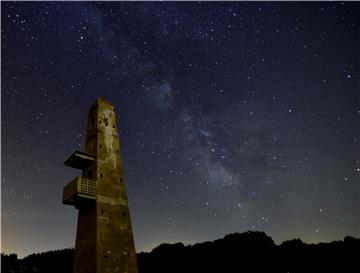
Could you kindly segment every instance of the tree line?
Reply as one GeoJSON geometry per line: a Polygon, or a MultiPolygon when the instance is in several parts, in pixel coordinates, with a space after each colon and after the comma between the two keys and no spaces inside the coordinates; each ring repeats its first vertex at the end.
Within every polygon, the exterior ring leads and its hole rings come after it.
{"type": "MultiPolygon", "coordinates": [[[[139,273],[203,273],[262,272],[300,272],[358,272],[358,261],[360,250],[360,239],[347,236],[344,240],[327,243],[307,244],[299,239],[295,239],[276,245],[272,239],[263,232],[253,231],[230,234],[221,239],[210,242],[205,242],[187,246],[181,243],[171,244],[162,244],[148,253],[142,252],[137,254],[137,258],[139,273]]],[[[1,272],[6,273],[72,273],[72,269],[74,257],[74,249],[65,249],[29,255],[19,260],[16,254],[1,254],[1,272]]]]}

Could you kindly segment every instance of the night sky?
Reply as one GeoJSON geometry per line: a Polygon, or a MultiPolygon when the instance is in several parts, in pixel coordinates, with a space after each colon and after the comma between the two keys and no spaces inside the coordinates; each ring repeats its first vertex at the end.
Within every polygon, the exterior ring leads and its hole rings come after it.
{"type": "Polygon", "coordinates": [[[229,233],[256,230],[264,231],[278,243],[293,238],[300,238],[306,242],[339,240],[348,235],[359,237],[360,117],[359,88],[360,2],[293,3],[279,2],[100,2],[1,2],[1,45],[2,223],[2,252],[17,253],[21,257],[30,253],[75,246],[77,215],[75,207],[62,205],[62,189],[79,171],[65,167],[62,162],[75,150],[83,150],[88,109],[97,97],[105,97],[116,105],[129,202],[137,251],[148,251],[162,242],[177,242],[192,243],[219,238],[229,233]]]}

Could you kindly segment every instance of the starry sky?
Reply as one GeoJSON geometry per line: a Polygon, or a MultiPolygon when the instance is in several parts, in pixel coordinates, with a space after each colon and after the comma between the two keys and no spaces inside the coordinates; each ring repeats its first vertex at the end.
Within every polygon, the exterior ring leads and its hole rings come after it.
{"type": "Polygon", "coordinates": [[[300,238],[307,243],[338,240],[347,235],[359,237],[360,126],[359,81],[360,2],[98,2],[1,2],[1,156],[2,251],[23,256],[31,253],[75,246],[77,212],[73,207],[62,205],[62,189],[79,171],[64,166],[63,162],[75,150],[83,150],[88,108],[100,95],[116,103],[118,121],[135,242],[137,251],[148,251],[162,242],[177,242],[192,243],[219,238],[229,233],[256,230],[264,231],[278,243],[293,238],[300,238]]]}

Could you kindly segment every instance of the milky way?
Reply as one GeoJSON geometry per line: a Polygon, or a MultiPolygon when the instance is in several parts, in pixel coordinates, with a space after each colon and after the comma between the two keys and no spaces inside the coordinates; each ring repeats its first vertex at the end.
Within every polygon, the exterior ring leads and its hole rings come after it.
{"type": "Polygon", "coordinates": [[[190,243],[218,238],[228,233],[250,230],[262,230],[279,242],[296,237],[308,242],[339,240],[347,235],[359,236],[359,178],[360,172],[359,137],[359,79],[360,5],[356,2],[298,3],[250,2],[99,2],[2,2],[2,53],[2,251],[17,253],[21,256],[35,252],[74,246],[77,214],[76,209],[61,204],[63,186],[79,173],[63,166],[63,161],[75,150],[83,150],[88,107],[99,97],[105,97],[116,105],[131,214],[137,251],[147,251],[163,242],[178,242],[190,243]]]}

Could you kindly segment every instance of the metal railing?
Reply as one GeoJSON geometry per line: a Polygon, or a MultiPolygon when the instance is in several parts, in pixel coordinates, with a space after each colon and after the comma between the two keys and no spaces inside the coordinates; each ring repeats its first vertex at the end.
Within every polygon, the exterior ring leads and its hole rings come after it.
{"type": "Polygon", "coordinates": [[[96,199],[97,189],[97,182],[96,180],[84,177],[76,177],[64,187],[63,194],[63,202],[64,204],[75,205],[82,199],[96,199]]]}
{"type": "Polygon", "coordinates": [[[78,189],[80,193],[91,195],[96,195],[97,189],[97,181],[93,179],[82,177],[78,177],[80,181],[80,185],[78,185],[78,189]]]}

